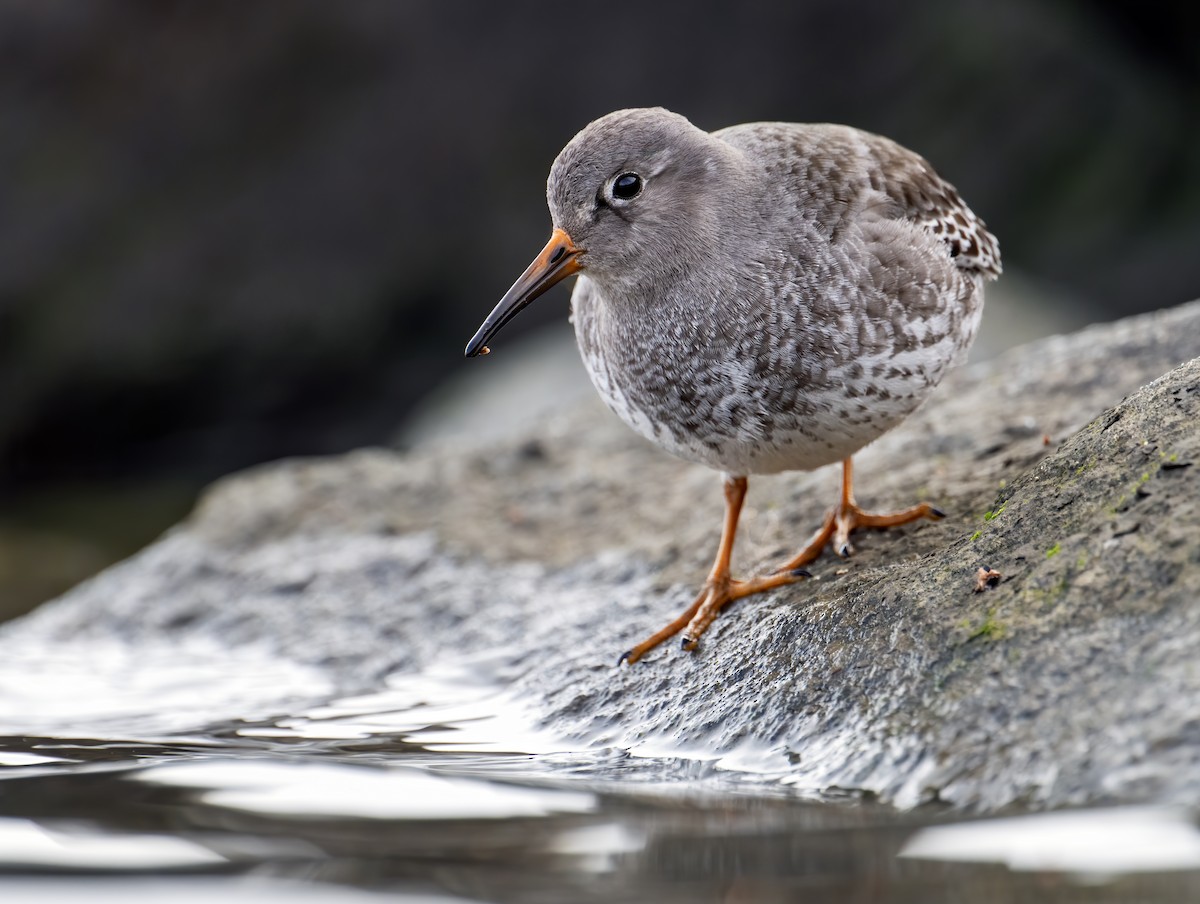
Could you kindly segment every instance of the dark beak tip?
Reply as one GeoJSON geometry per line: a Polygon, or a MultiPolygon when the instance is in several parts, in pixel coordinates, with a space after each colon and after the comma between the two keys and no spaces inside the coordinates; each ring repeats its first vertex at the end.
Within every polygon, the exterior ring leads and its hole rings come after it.
{"type": "Polygon", "coordinates": [[[464,358],[472,358],[489,355],[491,349],[477,336],[472,339],[467,345],[464,350],[464,358]]]}
{"type": "Polygon", "coordinates": [[[578,260],[582,250],[575,247],[565,232],[556,228],[547,244],[506,293],[488,316],[466,347],[464,353],[467,358],[490,354],[490,350],[485,343],[494,336],[529,303],[564,278],[577,272],[582,268],[578,260]]]}

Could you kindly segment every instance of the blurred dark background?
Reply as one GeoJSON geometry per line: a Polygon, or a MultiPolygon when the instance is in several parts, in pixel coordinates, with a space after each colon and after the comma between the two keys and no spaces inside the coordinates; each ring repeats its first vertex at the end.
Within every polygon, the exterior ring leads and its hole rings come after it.
{"type": "MultiPolygon", "coordinates": [[[[200,486],[223,473],[281,456],[328,453],[389,441],[412,410],[444,377],[463,368],[462,344],[548,234],[543,179],[558,149],[589,120],[618,107],[662,103],[709,129],[756,119],[845,122],[889,135],[932,159],[1002,239],[1008,281],[1102,320],[1200,297],[1200,60],[1192,5],[1088,2],[858,2],[622,3],[298,2],[9,0],[0,9],[0,611],[24,609],[146,542],[186,512],[200,486]]],[[[505,342],[566,315],[564,289],[506,330],[505,342]]]]}

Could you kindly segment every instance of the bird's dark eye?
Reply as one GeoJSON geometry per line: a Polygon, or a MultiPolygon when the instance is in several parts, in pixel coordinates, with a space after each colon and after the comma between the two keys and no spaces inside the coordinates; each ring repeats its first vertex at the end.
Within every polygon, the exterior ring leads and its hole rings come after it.
{"type": "Polygon", "coordinates": [[[623,173],[614,180],[612,187],[612,193],[615,199],[629,200],[637,196],[642,190],[643,182],[640,176],[635,173],[623,173]]]}

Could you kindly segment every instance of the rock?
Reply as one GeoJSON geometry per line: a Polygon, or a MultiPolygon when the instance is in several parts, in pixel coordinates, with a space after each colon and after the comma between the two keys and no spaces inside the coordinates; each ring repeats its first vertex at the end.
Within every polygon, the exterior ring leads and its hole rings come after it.
{"type": "MultiPolygon", "coordinates": [[[[510,439],[444,443],[407,456],[381,450],[267,465],[215,484],[192,517],[150,548],[0,632],[0,647],[119,636],[132,644],[200,636],[231,646],[269,643],[284,659],[326,670],[345,688],[376,687],[385,675],[461,658],[483,658],[534,718],[580,745],[720,756],[806,789],[852,788],[904,807],[931,800],[975,810],[1157,799],[1200,804],[1200,724],[1193,705],[1200,688],[1200,381],[1200,301],[1185,306],[1038,342],[955,373],[924,410],[856,458],[861,503],[881,509],[934,499],[950,514],[944,521],[856,536],[857,555],[846,563],[827,555],[813,566],[815,579],[734,605],[718,619],[695,655],[666,647],[633,668],[616,666],[618,654],[686,606],[714,551],[722,506],[718,477],[651,449],[591,401],[510,439]],[[1002,576],[977,590],[981,565],[1002,576]]],[[[814,528],[837,488],[834,468],[753,481],[734,563],[737,572],[754,572],[786,557],[814,528]]]]}

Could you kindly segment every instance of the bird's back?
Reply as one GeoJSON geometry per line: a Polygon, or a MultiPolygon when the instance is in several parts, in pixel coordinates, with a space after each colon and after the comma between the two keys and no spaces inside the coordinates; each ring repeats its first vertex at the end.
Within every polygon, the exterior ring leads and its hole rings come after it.
{"type": "Polygon", "coordinates": [[[778,123],[736,125],[713,133],[714,137],[734,146],[759,163],[778,188],[784,205],[794,202],[796,209],[834,239],[849,222],[871,216],[909,221],[942,242],[957,268],[980,279],[993,279],[1001,273],[999,245],[982,220],[964,203],[954,186],[939,176],[925,158],[885,137],[843,125],[778,123]]]}

